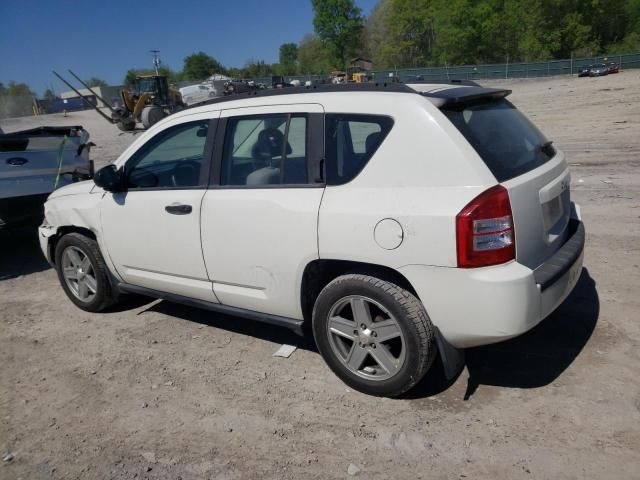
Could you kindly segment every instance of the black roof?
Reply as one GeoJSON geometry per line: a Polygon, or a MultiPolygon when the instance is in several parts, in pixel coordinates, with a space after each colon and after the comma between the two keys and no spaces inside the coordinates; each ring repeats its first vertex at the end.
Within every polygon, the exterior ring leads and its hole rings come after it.
{"type": "Polygon", "coordinates": [[[484,98],[503,98],[510,94],[511,90],[480,87],[476,82],[464,80],[451,80],[449,81],[427,81],[414,83],[462,85],[457,88],[446,89],[432,93],[428,92],[418,92],[406,84],[395,82],[385,83],[381,82],[369,83],[323,84],[316,84],[309,86],[290,87],[256,90],[219,97],[192,105],[186,108],[193,108],[207,105],[211,105],[250,98],[258,98],[297,94],[332,92],[386,92],[420,94],[426,97],[439,98],[444,100],[447,106],[472,102],[484,98]]]}
{"type": "Polygon", "coordinates": [[[316,84],[309,86],[274,88],[256,90],[240,93],[236,93],[212,99],[192,105],[189,108],[240,100],[247,98],[260,97],[267,97],[284,95],[327,92],[356,92],[385,91],[399,93],[417,93],[413,89],[401,83],[378,83],[357,83],[335,84],[316,84]]]}

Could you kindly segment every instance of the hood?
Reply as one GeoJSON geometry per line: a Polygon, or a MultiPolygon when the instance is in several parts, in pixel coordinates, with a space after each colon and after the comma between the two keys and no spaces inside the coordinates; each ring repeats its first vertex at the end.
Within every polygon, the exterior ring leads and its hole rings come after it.
{"type": "Polygon", "coordinates": [[[91,192],[95,184],[92,179],[91,180],[83,181],[69,184],[54,191],[49,195],[48,199],[71,195],[86,194],[91,192]]]}

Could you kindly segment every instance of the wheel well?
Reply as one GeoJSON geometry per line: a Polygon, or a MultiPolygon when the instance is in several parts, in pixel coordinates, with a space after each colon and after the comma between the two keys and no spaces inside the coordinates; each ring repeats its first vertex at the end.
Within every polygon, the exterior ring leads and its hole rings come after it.
{"type": "Polygon", "coordinates": [[[409,291],[418,298],[419,298],[415,290],[407,279],[395,269],[385,266],[360,262],[337,260],[314,260],[307,265],[303,274],[301,286],[301,304],[303,315],[305,321],[311,319],[315,301],[320,292],[329,282],[342,275],[356,273],[368,275],[388,281],[392,282],[401,287],[409,291]]]}
{"type": "Polygon", "coordinates": [[[58,228],[56,235],[50,238],[48,247],[49,249],[49,258],[51,259],[51,263],[55,265],[55,251],[57,243],[62,237],[70,233],[78,233],[93,239],[96,240],[96,236],[92,231],[88,229],[83,227],[73,226],[64,226],[58,228]]]}

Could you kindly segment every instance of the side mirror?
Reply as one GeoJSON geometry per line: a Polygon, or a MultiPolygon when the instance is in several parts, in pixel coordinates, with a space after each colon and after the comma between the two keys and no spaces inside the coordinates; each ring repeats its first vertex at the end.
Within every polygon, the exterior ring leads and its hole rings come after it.
{"type": "Polygon", "coordinates": [[[102,168],[95,173],[94,179],[94,183],[106,191],[113,192],[123,191],[123,187],[122,174],[116,165],[111,164],[102,168]]]}

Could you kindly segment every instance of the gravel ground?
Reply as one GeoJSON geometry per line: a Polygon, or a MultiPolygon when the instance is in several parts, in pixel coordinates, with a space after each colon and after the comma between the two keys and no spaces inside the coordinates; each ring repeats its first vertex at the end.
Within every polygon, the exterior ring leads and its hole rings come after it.
{"type": "MultiPolygon", "coordinates": [[[[490,82],[514,89],[513,99],[569,157],[572,167],[572,195],[581,205],[587,231],[585,267],[576,290],[558,310],[528,334],[508,342],[467,351],[467,365],[457,378],[447,383],[436,368],[413,392],[401,399],[379,399],[349,390],[328,370],[309,339],[299,339],[287,331],[164,302],[136,299],[105,314],[88,314],[74,307],[64,296],[55,274],[41,258],[33,232],[15,232],[0,238],[0,455],[0,478],[228,479],[439,478],[535,478],[566,479],[640,478],[640,462],[640,297],[640,71],[630,71],[607,77],[490,82]],[[271,355],[283,342],[299,346],[290,358],[275,358],[271,355]]],[[[135,137],[103,122],[93,111],[0,122],[6,132],[36,124],[83,124],[92,134],[97,165],[113,160],[135,137]]]]}

